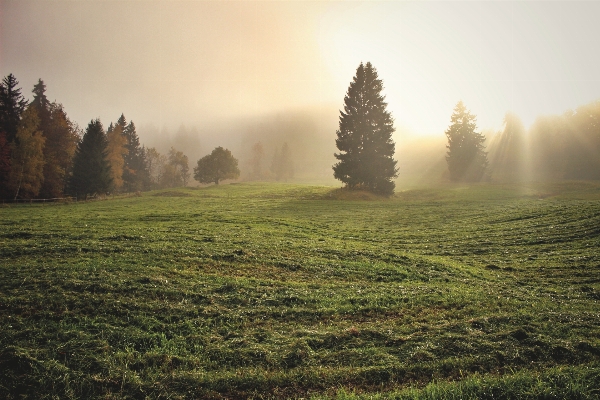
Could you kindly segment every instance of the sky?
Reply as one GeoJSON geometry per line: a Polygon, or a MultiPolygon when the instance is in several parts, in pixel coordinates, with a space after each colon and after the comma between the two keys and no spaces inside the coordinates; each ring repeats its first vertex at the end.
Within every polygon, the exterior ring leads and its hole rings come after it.
{"type": "Polygon", "coordinates": [[[81,126],[98,117],[106,124],[123,114],[137,123],[174,128],[180,125],[216,124],[233,119],[312,108],[331,110],[331,120],[336,120],[349,84],[360,62],[372,62],[384,84],[384,92],[398,132],[432,136],[445,134],[455,104],[460,100],[478,117],[478,128],[500,130],[505,112],[515,112],[528,127],[538,115],[559,114],[600,98],[600,1],[577,2],[573,1],[465,1],[254,1],[98,0],[0,0],[0,75],[15,74],[26,97],[31,98],[31,89],[40,77],[46,83],[48,98],[63,104],[70,118],[81,126]]]}

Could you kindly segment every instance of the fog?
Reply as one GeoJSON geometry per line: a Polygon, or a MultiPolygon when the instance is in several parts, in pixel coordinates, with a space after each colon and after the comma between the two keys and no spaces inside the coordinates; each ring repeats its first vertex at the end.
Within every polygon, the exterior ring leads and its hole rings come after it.
{"type": "Polygon", "coordinates": [[[298,178],[331,180],[338,112],[343,106],[343,98],[359,63],[371,61],[382,79],[388,107],[395,119],[400,181],[436,180],[443,169],[445,132],[454,106],[461,99],[478,118],[479,130],[502,132],[507,111],[517,115],[526,130],[533,126],[540,115],[559,115],[600,98],[600,24],[600,2],[450,2],[373,1],[363,2],[319,1],[138,1],[124,0],[104,1],[0,0],[0,75],[15,74],[27,98],[39,77],[46,81],[48,98],[63,104],[70,118],[81,126],[98,117],[106,126],[122,114],[134,121],[143,144],[166,152],[171,145],[187,153],[191,164],[217,146],[229,147],[244,165],[250,158],[251,145],[262,142],[267,165],[276,148],[287,141],[293,154],[298,178]]]}

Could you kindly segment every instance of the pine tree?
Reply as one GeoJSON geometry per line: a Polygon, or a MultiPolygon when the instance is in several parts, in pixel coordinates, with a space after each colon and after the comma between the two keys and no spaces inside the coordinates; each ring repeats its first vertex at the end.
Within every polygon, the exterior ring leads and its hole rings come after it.
{"type": "Polygon", "coordinates": [[[16,87],[19,83],[16,79],[13,74],[8,74],[0,84],[0,130],[5,132],[7,142],[10,144],[15,140],[17,133],[18,125],[22,114],[27,106],[28,103],[21,93],[21,89],[16,87]]]}
{"type": "Polygon", "coordinates": [[[99,118],[89,123],[85,133],[77,148],[73,162],[73,174],[70,181],[70,192],[78,198],[85,198],[89,195],[106,193],[110,188],[112,184],[110,164],[107,158],[108,152],[108,142],[99,118]]]}
{"type": "Polygon", "coordinates": [[[447,152],[446,158],[450,175],[450,179],[454,181],[464,181],[475,182],[482,179],[488,164],[487,154],[484,150],[484,145],[485,137],[480,133],[476,132],[476,117],[467,110],[462,101],[458,101],[451,118],[451,124],[445,133],[448,139],[447,152]]]}
{"type": "Polygon", "coordinates": [[[123,173],[124,189],[128,192],[140,191],[143,187],[144,181],[147,179],[145,165],[144,152],[141,148],[135,125],[131,120],[122,133],[126,140],[125,147],[128,153],[124,155],[124,169],[123,173]]]}
{"type": "Polygon", "coordinates": [[[13,192],[15,200],[19,198],[27,199],[31,199],[37,196],[41,187],[43,180],[43,172],[44,160],[43,149],[45,140],[42,134],[38,129],[39,125],[39,119],[35,107],[30,106],[25,110],[19,123],[15,140],[12,144],[11,158],[12,163],[9,181],[9,187],[13,192]]]}
{"type": "Polygon", "coordinates": [[[49,124],[50,116],[50,103],[45,93],[46,91],[46,85],[40,78],[32,91],[34,95],[33,102],[32,100],[31,105],[35,107],[39,118],[41,127],[47,126],[49,124]]]}
{"type": "Polygon", "coordinates": [[[340,111],[339,126],[336,142],[337,148],[341,151],[334,156],[340,161],[333,166],[335,178],[341,180],[349,189],[365,189],[385,195],[392,195],[396,184],[391,180],[397,176],[397,161],[393,159],[395,151],[395,143],[391,140],[394,129],[392,116],[386,109],[387,104],[381,94],[383,86],[374,67],[368,62],[365,66],[361,63],[358,68],[344,99],[344,111],[340,111]]]}
{"type": "Polygon", "coordinates": [[[118,124],[121,128],[123,132],[124,131],[127,125],[127,122],[125,117],[123,113],[122,114],[119,118],[116,124],[117,126],[118,124]]]}
{"type": "Polygon", "coordinates": [[[221,147],[217,147],[208,155],[198,160],[197,165],[194,169],[194,178],[201,183],[215,183],[217,186],[221,180],[230,179],[237,179],[240,174],[238,167],[238,161],[229,150],[221,147]]]}

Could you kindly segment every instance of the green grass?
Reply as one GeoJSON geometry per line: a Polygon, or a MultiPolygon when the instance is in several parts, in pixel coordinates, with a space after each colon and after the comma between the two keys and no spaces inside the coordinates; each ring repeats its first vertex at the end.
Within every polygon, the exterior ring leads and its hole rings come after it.
{"type": "Polygon", "coordinates": [[[389,199],[323,187],[277,184],[243,184],[195,189],[175,189],[101,201],[0,207],[0,398],[282,398],[286,397],[451,399],[466,398],[599,398],[600,358],[600,184],[573,182],[561,184],[507,186],[483,185],[428,188],[401,192],[389,199]]]}

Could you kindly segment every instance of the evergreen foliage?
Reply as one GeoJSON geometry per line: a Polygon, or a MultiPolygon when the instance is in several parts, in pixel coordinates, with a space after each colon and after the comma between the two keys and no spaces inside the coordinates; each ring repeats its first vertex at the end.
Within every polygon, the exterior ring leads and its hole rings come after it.
{"type": "Polygon", "coordinates": [[[451,181],[463,181],[476,182],[482,179],[488,164],[487,154],[484,150],[484,145],[485,137],[480,133],[476,132],[476,117],[467,110],[462,101],[458,101],[451,118],[451,125],[445,133],[448,139],[447,152],[446,158],[450,175],[451,181]]]}
{"type": "Polygon", "coordinates": [[[43,174],[44,158],[43,150],[45,139],[39,129],[40,122],[35,107],[29,106],[24,112],[18,126],[16,139],[11,146],[11,156],[12,164],[8,186],[14,195],[14,199],[31,199],[36,197],[39,192],[44,178],[43,174]]]}
{"type": "Polygon", "coordinates": [[[40,126],[43,127],[49,125],[50,115],[50,103],[45,93],[46,91],[46,85],[40,78],[32,91],[34,95],[34,99],[30,104],[35,107],[39,118],[40,118],[40,126]]]}
{"type": "Polygon", "coordinates": [[[397,161],[393,159],[395,151],[395,144],[392,140],[392,135],[395,130],[391,115],[386,109],[387,104],[384,97],[381,93],[383,85],[371,63],[365,65],[361,63],[358,68],[344,100],[344,111],[340,111],[339,126],[337,133],[336,146],[341,151],[334,156],[340,161],[333,166],[334,177],[343,182],[349,189],[365,189],[385,195],[392,195],[396,184],[391,180],[397,176],[397,161]]]}
{"type": "Polygon", "coordinates": [[[197,165],[194,169],[194,178],[201,183],[215,183],[217,186],[221,180],[230,179],[237,179],[240,174],[238,167],[238,161],[229,150],[222,147],[217,147],[208,155],[198,160],[197,165]]]}
{"type": "Polygon", "coordinates": [[[16,138],[18,126],[22,114],[27,106],[28,103],[21,93],[21,88],[17,88],[18,82],[13,74],[8,74],[0,84],[0,130],[5,132],[7,142],[12,143],[16,138]]]}
{"type": "Polygon", "coordinates": [[[137,134],[135,124],[131,120],[122,132],[126,140],[125,145],[127,152],[124,156],[124,160],[123,179],[124,183],[123,187],[125,191],[130,192],[138,191],[142,189],[145,181],[147,181],[147,172],[145,166],[145,152],[140,144],[139,138],[137,134]]]}
{"type": "Polygon", "coordinates": [[[90,122],[82,139],[78,146],[74,157],[73,166],[73,174],[70,183],[70,192],[75,196],[79,198],[85,198],[89,195],[105,193],[109,191],[112,184],[110,164],[108,160],[108,141],[104,132],[103,127],[99,119],[90,122]]]}

